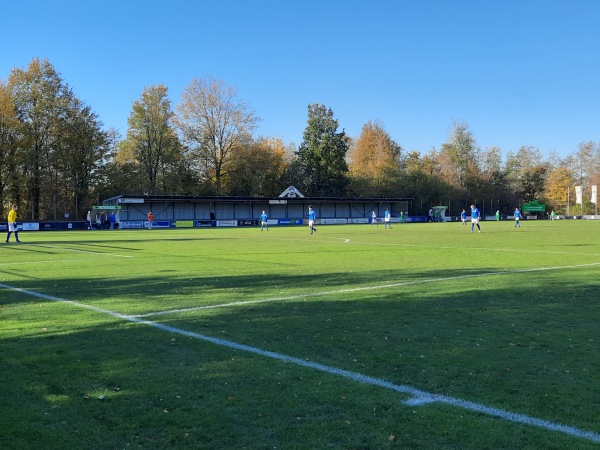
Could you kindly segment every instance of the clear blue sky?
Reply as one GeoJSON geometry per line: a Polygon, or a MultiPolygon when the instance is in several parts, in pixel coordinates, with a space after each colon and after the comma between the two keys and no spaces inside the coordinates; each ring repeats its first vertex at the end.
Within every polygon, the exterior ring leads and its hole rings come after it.
{"type": "Polygon", "coordinates": [[[575,151],[580,142],[600,139],[600,0],[278,0],[175,0],[158,2],[150,0],[34,0],[24,1],[5,0],[2,4],[0,79],[6,80],[13,67],[26,68],[33,57],[48,58],[79,98],[91,106],[107,128],[116,127],[124,137],[133,100],[138,100],[144,87],[161,83],[168,87],[173,106],[179,102],[182,90],[195,78],[212,77],[237,87],[239,95],[261,119],[258,134],[300,144],[306,124],[308,103],[326,104],[349,136],[358,137],[365,122],[378,120],[404,149],[425,152],[446,142],[452,121],[467,122],[480,148],[499,146],[505,155],[523,145],[535,146],[546,156],[553,150],[562,155],[575,151]]]}

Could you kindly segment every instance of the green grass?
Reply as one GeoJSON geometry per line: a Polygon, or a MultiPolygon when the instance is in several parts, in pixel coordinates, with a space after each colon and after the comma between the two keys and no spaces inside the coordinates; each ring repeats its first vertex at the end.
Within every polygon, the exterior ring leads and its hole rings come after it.
{"type": "Polygon", "coordinates": [[[318,233],[310,237],[307,227],[258,229],[205,229],[19,233],[23,242],[0,245],[0,400],[4,410],[0,418],[0,449],[127,449],[203,448],[356,449],[404,448],[419,449],[582,449],[599,447],[593,440],[499,418],[439,402],[411,405],[404,403],[412,396],[330,373],[195,338],[207,336],[429,392],[600,434],[600,363],[597,356],[600,339],[600,221],[525,221],[519,230],[510,222],[483,222],[481,235],[459,224],[396,224],[391,230],[363,225],[318,227],[318,233]],[[154,323],[163,324],[193,336],[154,327],[154,323]],[[116,314],[141,316],[138,322],[116,314]]]}

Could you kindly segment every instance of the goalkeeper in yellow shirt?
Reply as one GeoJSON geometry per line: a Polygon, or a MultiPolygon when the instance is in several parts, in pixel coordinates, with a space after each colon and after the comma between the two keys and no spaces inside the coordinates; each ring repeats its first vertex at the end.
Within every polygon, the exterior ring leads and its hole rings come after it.
{"type": "Polygon", "coordinates": [[[13,205],[11,210],[8,215],[8,234],[5,242],[9,242],[10,237],[13,231],[15,233],[15,237],[17,242],[21,242],[18,237],[18,232],[16,220],[17,215],[16,211],[18,209],[16,205],[13,205]]]}

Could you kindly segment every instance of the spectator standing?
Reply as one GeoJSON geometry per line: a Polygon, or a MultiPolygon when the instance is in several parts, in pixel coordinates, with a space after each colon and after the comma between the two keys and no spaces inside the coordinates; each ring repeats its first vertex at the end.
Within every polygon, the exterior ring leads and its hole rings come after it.
{"type": "Polygon", "coordinates": [[[110,230],[114,230],[115,225],[116,221],[116,216],[114,212],[112,210],[108,218],[110,226],[109,227],[110,230]]]}
{"type": "Polygon", "coordinates": [[[147,217],[149,225],[149,229],[152,229],[153,225],[154,217],[152,211],[149,211],[147,217]]]}

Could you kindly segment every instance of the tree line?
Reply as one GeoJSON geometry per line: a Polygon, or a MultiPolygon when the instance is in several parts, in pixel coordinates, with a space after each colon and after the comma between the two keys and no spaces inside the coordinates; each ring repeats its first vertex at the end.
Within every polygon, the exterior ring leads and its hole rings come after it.
{"type": "Polygon", "coordinates": [[[466,122],[453,122],[449,128],[447,142],[426,152],[406,150],[392,139],[382,123],[376,120],[366,123],[357,138],[348,137],[329,107],[317,103],[308,105],[307,120],[301,145],[286,144],[280,138],[255,136],[259,118],[239,96],[235,87],[213,78],[193,79],[184,90],[180,102],[173,107],[166,86],[159,84],[144,88],[139,99],[133,102],[125,137],[113,129],[105,129],[98,115],[77,96],[49,61],[34,58],[26,69],[13,68],[6,82],[0,82],[0,203],[5,214],[11,204],[19,204],[22,218],[32,220],[82,219],[91,205],[118,194],[220,195],[261,197],[279,195],[288,185],[294,185],[307,197],[413,197],[410,214],[423,214],[432,205],[447,205],[453,215],[474,202],[487,214],[498,210],[508,214],[517,206],[534,199],[546,203],[558,213],[593,213],[595,206],[590,201],[591,186],[600,183],[600,144],[583,140],[573,152],[564,157],[552,154],[545,160],[538,148],[525,145],[504,155],[499,147],[480,148],[466,122]],[[583,186],[583,203],[575,204],[575,185],[583,186]]]}

